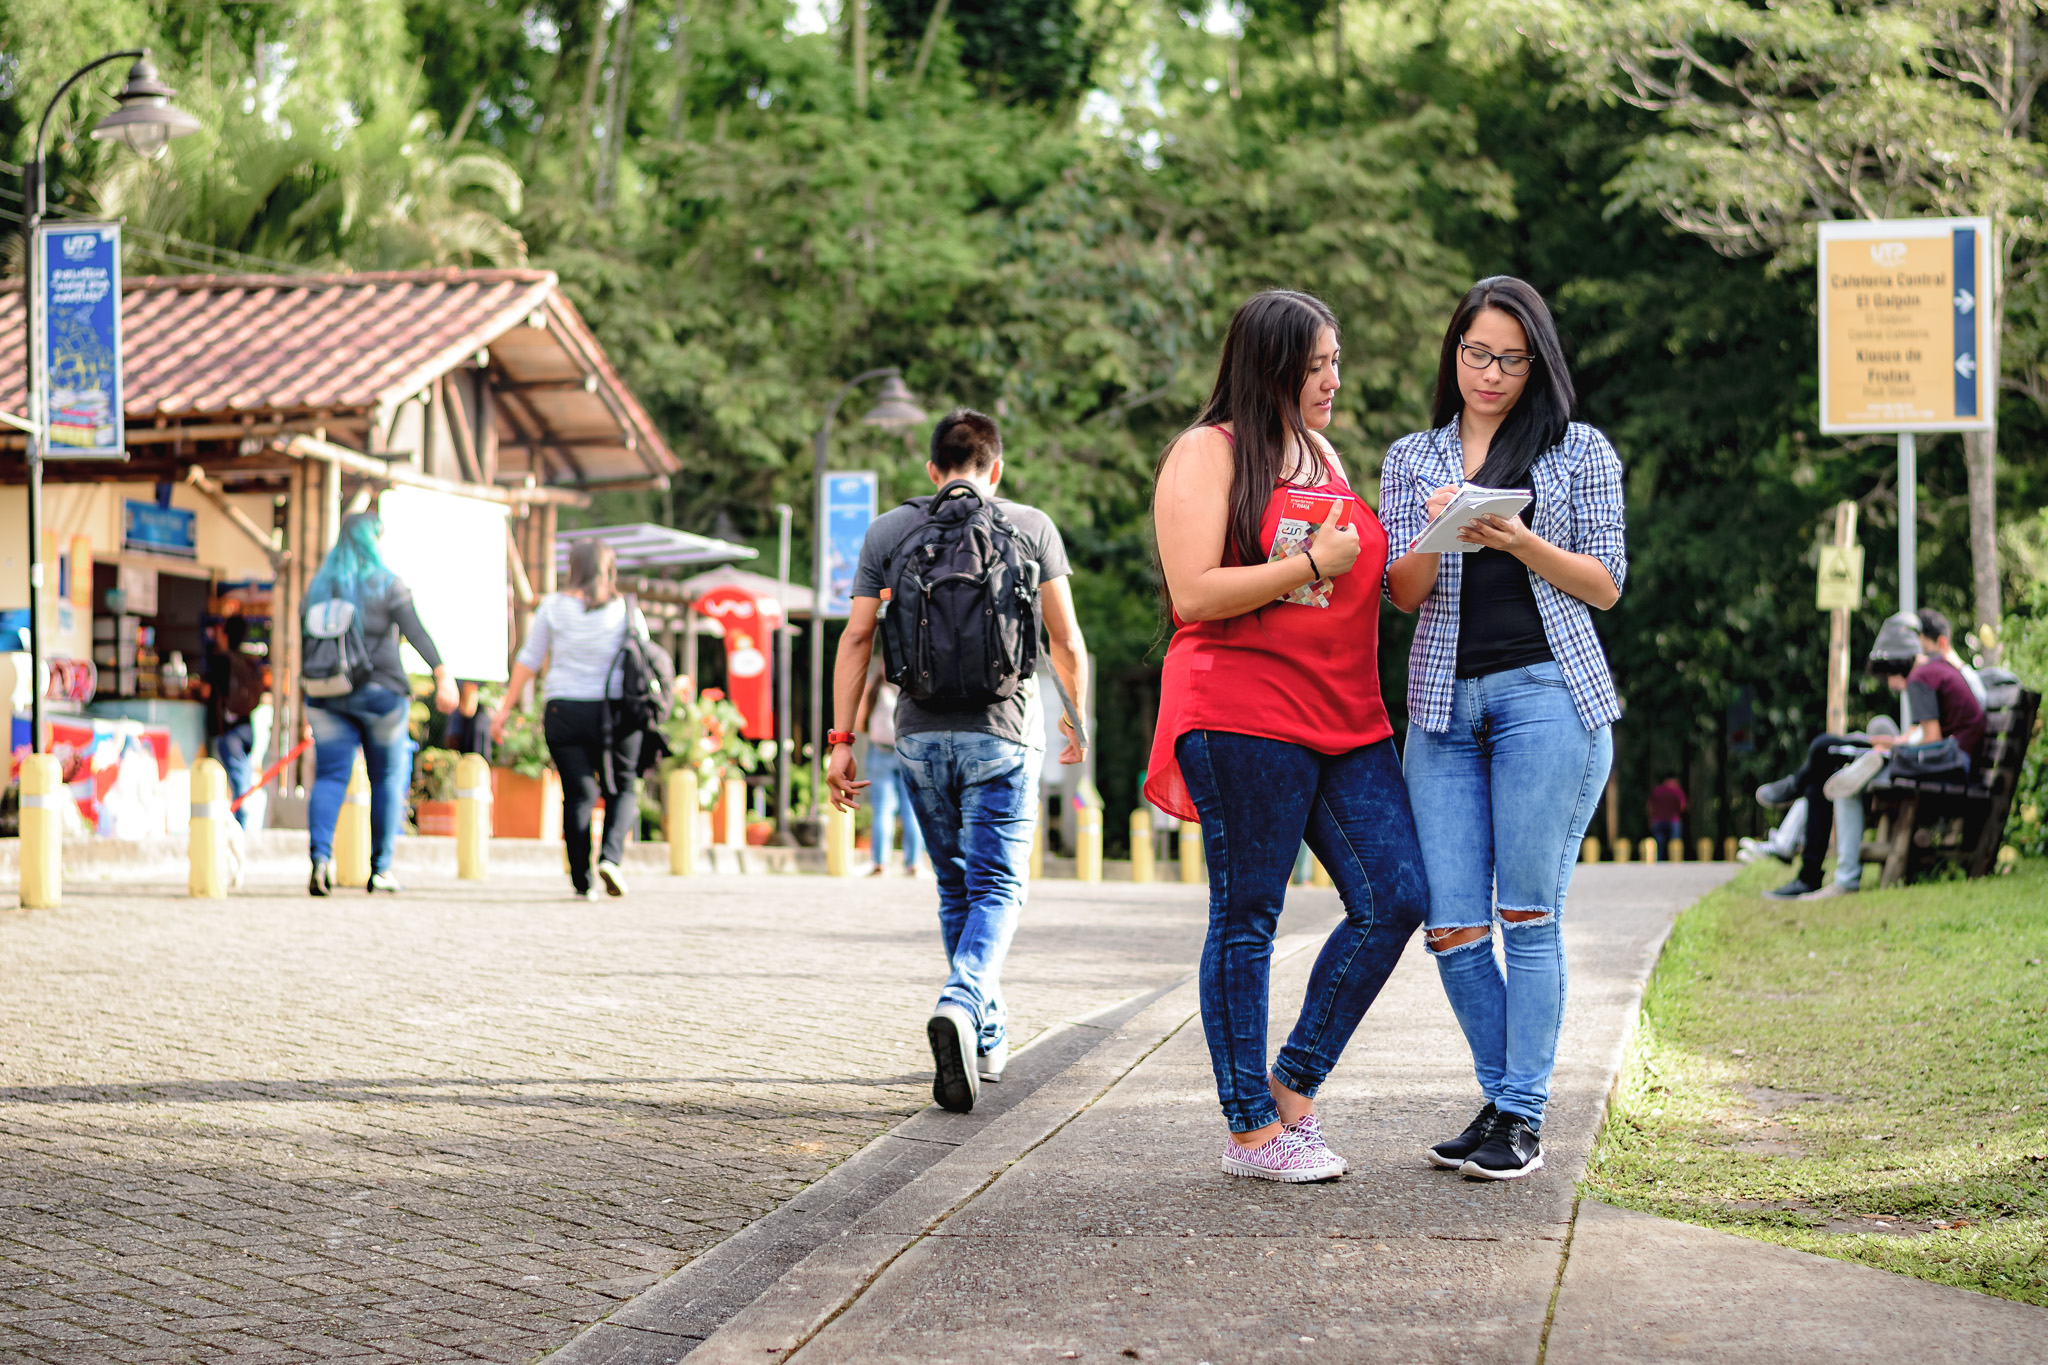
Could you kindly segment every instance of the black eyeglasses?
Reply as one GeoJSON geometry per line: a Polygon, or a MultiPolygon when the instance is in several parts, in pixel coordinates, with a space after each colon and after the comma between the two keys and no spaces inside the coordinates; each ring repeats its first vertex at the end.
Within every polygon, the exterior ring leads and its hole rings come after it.
{"type": "Polygon", "coordinates": [[[1503,375],[1516,378],[1529,372],[1534,357],[1526,355],[1507,355],[1494,353],[1461,340],[1459,344],[1460,359],[1465,365],[1481,372],[1497,362],[1503,375]]]}

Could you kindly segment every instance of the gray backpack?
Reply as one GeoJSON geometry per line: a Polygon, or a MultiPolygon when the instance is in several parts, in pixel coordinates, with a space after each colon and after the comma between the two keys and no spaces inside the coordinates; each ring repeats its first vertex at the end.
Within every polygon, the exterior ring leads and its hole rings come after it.
{"type": "Polygon", "coordinates": [[[303,639],[300,681],[307,697],[329,698],[346,695],[369,682],[371,675],[370,653],[355,602],[338,596],[305,606],[302,619],[303,639]]]}

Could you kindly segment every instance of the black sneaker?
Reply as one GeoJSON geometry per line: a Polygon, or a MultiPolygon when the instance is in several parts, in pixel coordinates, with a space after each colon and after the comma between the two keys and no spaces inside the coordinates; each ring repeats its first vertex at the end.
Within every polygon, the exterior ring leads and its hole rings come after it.
{"type": "Polygon", "coordinates": [[[928,1040],[934,1057],[935,1073],[932,1092],[934,1101],[943,1108],[956,1113],[970,1113],[978,1097],[979,1083],[977,1061],[976,1025],[963,1008],[947,1003],[936,1009],[927,1026],[928,1040]]]}
{"type": "Polygon", "coordinates": [[[1472,1122],[1459,1136],[1436,1144],[1427,1149],[1428,1158],[1435,1166],[1456,1171],[1479,1148],[1489,1133],[1497,1113],[1494,1105],[1489,1101],[1472,1122]]]}
{"type": "Polygon", "coordinates": [[[1520,1178],[1542,1168],[1543,1160],[1537,1132],[1521,1115],[1497,1112],[1482,1142],[1459,1169],[1468,1178],[1495,1180],[1510,1180],[1520,1178]]]}
{"type": "Polygon", "coordinates": [[[1794,879],[1767,893],[1768,898],[1779,899],[1793,899],[1808,894],[1818,889],[1796,877],[1794,879]]]}
{"type": "Polygon", "coordinates": [[[1765,807],[1788,807],[1802,794],[1795,774],[1763,784],[1756,791],[1756,800],[1765,807]]]}
{"type": "Polygon", "coordinates": [[[333,884],[333,863],[329,861],[315,861],[312,865],[308,888],[310,896],[325,897],[330,894],[333,884]]]}

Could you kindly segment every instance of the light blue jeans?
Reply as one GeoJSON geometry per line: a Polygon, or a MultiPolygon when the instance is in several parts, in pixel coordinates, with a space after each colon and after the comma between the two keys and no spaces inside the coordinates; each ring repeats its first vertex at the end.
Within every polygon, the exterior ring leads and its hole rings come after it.
{"type": "Polygon", "coordinates": [[[314,737],[315,779],[307,801],[311,860],[317,863],[331,859],[335,826],[343,803],[358,746],[364,753],[370,791],[371,871],[388,871],[411,777],[412,744],[407,727],[409,698],[370,684],[335,698],[308,698],[306,716],[314,737]]]}
{"type": "Polygon", "coordinates": [[[886,867],[890,860],[895,822],[900,812],[903,828],[903,864],[906,870],[914,869],[923,848],[918,819],[910,798],[901,763],[893,747],[873,742],[869,747],[867,775],[871,782],[872,803],[871,849],[875,867],[886,867]]]}
{"type": "Polygon", "coordinates": [[[1580,722],[1558,665],[1548,662],[1456,682],[1450,726],[1440,735],[1410,726],[1404,768],[1431,895],[1427,928],[1491,927],[1497,912],[1536,911],[1535,919],[1501,920],[1505,969],[1493,949],[1493,934],[1435,955],[1444,989],[1472,1052],[1479,1088],[1496,1107],[1540,1127],[1549,1094],[1566,994],[1566,960],[1559,921],[1582,838],[1612,765],[1612,736],[1607,726],[1588,732],[1580,722]]]}
{"type": "Polygon", "coordinates": [[[1006,1011],[1000,985],[1002,967],[1026,898],[1042,752],[986,732],[938,731],[898,737],[896,751],[933,865],[939,896],[939,914],[950,971],[938,1003],[959,1005],[977,1022],[979,1051],[987,1053],[1005,1041],[1006,1011]]]}

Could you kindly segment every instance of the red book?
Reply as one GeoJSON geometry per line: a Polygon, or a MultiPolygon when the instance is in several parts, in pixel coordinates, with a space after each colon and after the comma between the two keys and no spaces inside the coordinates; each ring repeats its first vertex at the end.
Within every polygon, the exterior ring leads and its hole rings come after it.
{"type": "MultiPolygon", "coordinates": [[[[1289,489],[1280,493],[1281,510],[1268,562],[1278,561],[1300,552],[1311,543],[1334,503],[1341,507],[1337,525],[1350,526],[1353,518],[1349,500],[1328,494],[1289,489]]],[[[1277,601],[1321,608],[1330,607],[1334,583],[1330,578],[1322,578],[1286,593],[1277,601]]]]}

